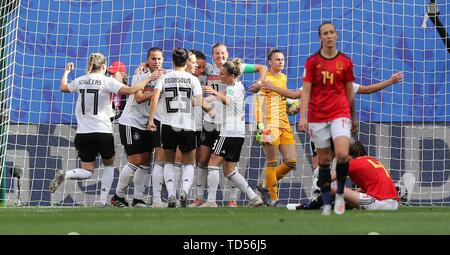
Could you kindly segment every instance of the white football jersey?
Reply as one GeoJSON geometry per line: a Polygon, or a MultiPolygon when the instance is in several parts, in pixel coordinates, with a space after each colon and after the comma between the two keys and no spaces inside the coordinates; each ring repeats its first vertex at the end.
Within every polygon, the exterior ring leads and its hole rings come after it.
{"type": "MultiPolygon", "coordinates": [[[[226,90],[227,85],[222,83],[219,76],[220,68],[215,64],[206,63],[205,72],[207,76],[207,85],[211,87],[215,90],[222,93],[226,90]]],[[[204,114],[204,120],[211,123],[221,124],[223,120],[223,104],[217,100],[209,103],[216,113],[213,119],[209,114],[204,114]]],[[[241,74],[244,72],[246,64],[241,63],[240,68],[241,74]]]]}
{"type": "MultiPolygon", "coordinates": [[[[130,95],[127,100],[125,107],[121,116],[119,119],[119,123],[123,125],[130,126],[143,130],[146,130],[148,121],[149,113],[149,108],[151,100],[145,102],[139,103],[135,100],[134,95],[130,95]]],[[[150,77],[152,74],[151,70],[147,66],[138,73],[133,76],[131,86],[135,85],[139,82],[150,77]]],[[[157,80],[151,82],[145,86],[144,90],[153,91],[154,88],[157,82],[157,80]]],[[[155,119],[160,120],[162,119],[161,110],[163,109],[158,109],[154,117],[155,119]]]]}
{"type": "Polygon", "coordinates": [[[161,91],[160,99],[158,103],[162,107],[164,116],[160,121],[163,124],[186,130],[196,130],[194,118],[193,119],[194,112],[192,102],[192,97],[201,95],[202,91],[198,78],[184,71],[173,71],[163,76],[156,84],[155,89],[160,89],[161,91]]]}
{"type": "MultiPolygon", "coordinates": [[[[154,116],[154,118],[160,121],[161,122],[166,116],[166,114],[163,105],[164,107],[164,105],[161,100],[161,96],[158,101],[157,108],[157,110],[154,116]]],[[[167,74],[173,71],[173,69],[166,69],[166,74],[167,74]]],[[[160,81],[162,78],[161,76],[161,78],[160,81]]]]}
{"type": "Polygon", "coordinates": [[[201,76],[197,77],[199,79],[201,87],[202,86],[203,86],[207,85],[207,81],[208,77],[207,75],[199,75],[201,76]]]}
{"type": "Polygon", "coordinates": [[[245,89],[243,85],[240,81],[236,81],[232,86],[227,86],[226,91],[226,96],[232,99],[231,103],[228,105],[224,105],[224,113],[225,113],[223,122],[222,127],[220,131],[220,136],[227,137],[245,137],[245,107],[244,103],[245,99],[245,89]]]}
{"type": "MultiPolygon", "coordinates": [[[[194,106],[193,117],[195,121],[195,131],[202,131],[203,125],[203,110],[201,105],[199,106],[194,106]]],[[[203,75],[197,77],[201,86],[202,86],[206,85],[207,81],[207,76],[203,75]]]]}
{"type": "MultiPolygon", "coordinates": [[[[131,126],[143,130],[147,130],[147,125],[149,113],[149,104],[150,100],[139,104],[135,99],[134,93],[128,97],[125,107],[121,116],[118,123],[127,126],[131,126]]],[[[131,86],[135,86],[139,82],[151,76],[151,72],[149,68],[145,68],[138,73],[134,75],[132,79],[131,86]]],[[[153,89],[157,81],[153,81],[145,86],[144,90],[153,90],[153,89]]]]}
{"type": "Polygon", "coordinates": [[[77,78],[68,84],[69,92],[79,92],[76,105],[77,133],[113,133],[113,128],[110,118],[114,116],[112,109],[112,97],[111,93],[117,94],[123,84],[112,77],[107,77],[103,74],[97,73],[91,73],[77,78]]]}

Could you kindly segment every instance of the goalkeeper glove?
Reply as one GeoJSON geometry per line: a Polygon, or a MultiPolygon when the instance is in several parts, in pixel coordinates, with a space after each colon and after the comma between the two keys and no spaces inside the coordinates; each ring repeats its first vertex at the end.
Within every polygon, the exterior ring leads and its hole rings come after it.
{"type": "Polygon", "coordinates": [[[265,143],[270,142],[272,141],[272,137],[270,129],[266,128],[265,127],[263,123],[258,123],[257,128],[258,126],[258,130],[256,135],[256,139],[258,143],[258,144],[262,145],[265,143]]]}
{"type": "Polygon", "coordinates": [[[264,124],[262,123],[258,123],[257,126],[256,140],[260,146],[261,145],[263,144],[262,139],[262,135],[263,131],[265,128],[264,124]]]}

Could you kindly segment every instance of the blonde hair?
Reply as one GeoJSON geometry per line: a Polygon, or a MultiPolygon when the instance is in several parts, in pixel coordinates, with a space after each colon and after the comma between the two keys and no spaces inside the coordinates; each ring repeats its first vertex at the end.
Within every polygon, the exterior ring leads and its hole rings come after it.
{"type": "Polygon", "coordinates": [[[87,68],[87,73],[90,73],[101,70],[102,66],[105,65],[106,65],[106,59],[103,54],[99,53],[93,53],[89,56],[87,68]]]}
{"type": "Polygon", "coordinates": [[[240,64],[242,63],[241,59],[237,58],[235,58],[231,61],[228,61],[223,64],[223,66],[227,72],[231,75],[233,75],[236,77],[238,77],[241,73],[240,68],[240,64]]]}

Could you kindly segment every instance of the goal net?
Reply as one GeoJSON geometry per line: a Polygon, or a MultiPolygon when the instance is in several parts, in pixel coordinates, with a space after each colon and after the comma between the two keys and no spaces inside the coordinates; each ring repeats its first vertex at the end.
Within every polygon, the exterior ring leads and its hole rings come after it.
{"type": "MultiPolygon", "coordinates": [[[[356,83],[368,85],[387,79],[396,71],[404,71],[405,80],[372,94],[355,96],[355,104],[360,124],[359,138],[367,147],[369,154],[377,157],[390,172],[395,182],[407,187],[409,203],[415,205],[448,205],[450,201],[450,152],[449,148],[450,94],[449,40],[446,29],[450,27],[450,2],[438,1],[429,8],[429,0],[384,1],[379,0],[325,1],[301,0],[256,1],[212,0],[155,0],[149,1],[129,0],[80,1],[18,0],[4,2],[1,7],[1,98],[0,119],[3,199],[10,205],[46,206],[51,205],[92,205],[99,201],[103,165],[99,165],[90,179],[81,181],[67,181],[52,195],[47,189],[56,171],[77,168],[79,163],[73,143],[77,125],[74,112],[77,95],[59,92],[59,82],[66,62],[74,62],[76,68],[69,76],[69,81],[84,74],[89,53],[102,52],[107,58],[107,62],[120,61],[126,64],[127,72],[131,78],[136,67],[146,60],[146,51],[153,46],[163,48],[165,59],[164,68],[171,68],[171,50],[176,47],[200,50],[206,54],[208,62],[212,62],[210,49],[217,41],[227,45],[230,58],[238,57],[247,63],[266,64],[267,49],[276,47],[285,53],[286,65],[284,72],[288,78],[288,88],[295,89],[301,87],[304,63],[308,57],[319,49],[318,26],[325,21],[332,21],[336,26],[338,34],[338,48],[353,60],[356,83]]],[[[306,200],[311,196],[312,173],[309,137],[296,129],[298,116],[290,117],[297,143],[297,168],[279,182],[279,195],[282,203],[293,203],[306,200]]],[[[238,169],[253,188],[263,180],[265,162],[264,151],[255,141],[252,99],[249,91],[246,106],[247,134],[238,169]]],[[[116,161],[115,178],[110,196],[114,193],[120,171],[126,162],[126,156],[120,144],[117,123],[115,123],[116,161]]],[[[218,200],[222,202],[228,199],[230,187],[222,176],[218,200]]],[[[247,88],[257,77],[253,74],[244,74],[241,79],[247,88]]],[[[243,205],[248,199],[239,192],[238,203],[243,205]]],[[[150,180],[146,192],[151,196],[150,180]]],[[[132,184],[128,191],[129,199],[132,194],[132,184]]]]}

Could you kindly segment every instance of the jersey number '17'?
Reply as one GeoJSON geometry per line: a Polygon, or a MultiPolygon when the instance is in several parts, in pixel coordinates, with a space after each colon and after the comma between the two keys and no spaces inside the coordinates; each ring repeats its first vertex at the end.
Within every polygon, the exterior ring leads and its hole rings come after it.
{"type": "Polygon", "coordinates": [[[82,113],[84,116],[85,112],[85,94],[88,93],[93,94],[94,98],[93,114],[96,115],[98,114],[98,90],[94,89],[80,89],[81,99],[81,103],[82,113]]]}

